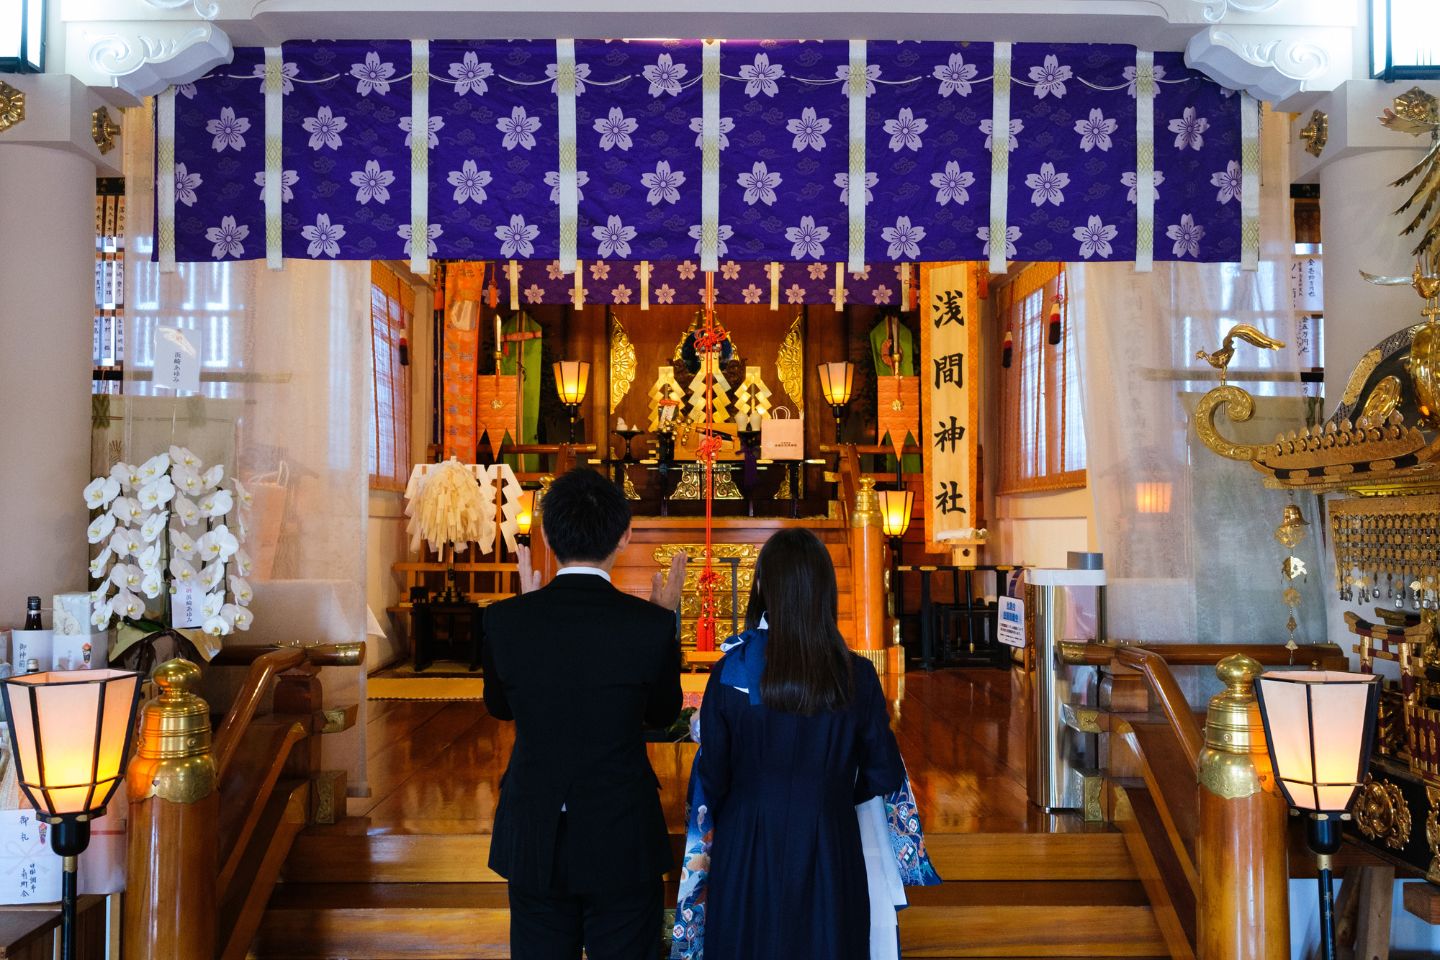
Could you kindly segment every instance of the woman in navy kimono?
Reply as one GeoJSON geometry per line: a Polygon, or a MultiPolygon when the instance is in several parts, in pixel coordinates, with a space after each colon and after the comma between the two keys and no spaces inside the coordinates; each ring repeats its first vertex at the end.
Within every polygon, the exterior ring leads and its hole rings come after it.
{"type": "Polygon", "coordinates": [[[790,960],[867,960],[870,954],[867,876],[855,806],[899,789],[905,773],[889,723],[884,694],[872,664],[847,649],[837,627],[837,591],[834,567],[826,547],[809,530],[795,529],[775,533],[758,556],[745,633],[711,673],[701,709],[699,776],[713,826],[705,925],[705,960],[775,957],[790,960]]]}

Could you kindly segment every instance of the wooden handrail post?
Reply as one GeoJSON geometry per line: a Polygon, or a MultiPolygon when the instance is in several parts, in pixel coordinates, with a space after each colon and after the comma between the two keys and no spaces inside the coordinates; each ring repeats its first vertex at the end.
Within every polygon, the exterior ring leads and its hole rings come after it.
{"type": "Polygon", "coordinates": [[[186,660],[171,660],[157,667],[154,676],[162,695],[143,706],[136,755],[128,769],[129,829],[127,852],[127,889],[123,901],[124,955],[131,960],[165,960],[214,957],[216,948],[216,896],[219,806],[216,765],[211,750],[211,729],[208,704],[193,692],[200,680],[200,668],[186,660]]]}
{"type": "Polygon", "coordinates": [[[849,525],[856,651],[874,663],[877,672],[883,675],[887,668],[884,631],[885,598],[884,581],[886,551],[874,478],[860,476],[853,506],[850,512],[849,525]]]}
{"type": "Polygon", "coordinates": [[[1220,661],[1215,671],[1228,688],[1210,700],[1203,751],[1199,760],[1197,865],[1200,879],[1197,926],[1199,960],[1286,960],[1290,955],[1286,828],[1288,807],[1276,788],[1253,684],[1263,667],[1254,660],[1238,653],[1220,661]]]}

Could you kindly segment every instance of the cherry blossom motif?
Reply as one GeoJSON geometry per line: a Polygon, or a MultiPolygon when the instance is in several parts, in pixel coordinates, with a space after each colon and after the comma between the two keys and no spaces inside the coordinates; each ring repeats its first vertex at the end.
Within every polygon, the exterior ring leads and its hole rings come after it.
{"type": "MultiPolygon", "coordinates": [[[[1122,75],[1127,82],[1127,94],[1132,98],[1137,97],[1137,69],[1134,65],[1123,68],[1122,75]]],[[[1164,78],[1166,71],[1162,65],[1153,65],[1153,77],[1157,81],[1154,91],[1157,96],[1163,88],[1157,83],[1164,78]]]]}
{"type": "Polygon", "coordinates": [[[889,304],[893,297],[894,293],[889,287],[882,284],[876,286],[873,291],[873,301],[875,305],[884,305],[889,304]]]}
{"type": "Polygon", "coordinates": [[[532,304],[537,304],[543,302],[544,290],[539,285],[533,283],[523,291],[527,303],[532,304]]]}
{"type": "Polygon", "coordinates": [[[1067,173],[1055,171],[1053,163],[1042,163],[1040,171],[1026,176],[1025,183],[1032,191],[1031,202],[1037,206],[1041,206],[1047,201],[1056,206],[1061,205],[1064,201],[1063,189],[1069,185],[1070,179],[1067,173]]]}
{"type": "Polygon", "coordinates": [[[903,148],[907,148],[912,151],[918,151],[922,144],[920,135],[928,128],[928,122],[923,118],[914,117],[911,107],[900,108],[897,118],[884,121],[883,130],[892,136],[889,142],[890,149],[897,152],[903,148]]]}
{"type": "MultiPolygon", "coordinates": [[[[848,173],[844,172],[835,174],[834,185],[840,188],[839,203],[848,205],[849,199],[849,190],[848,173]]],[[[878,173],[868,171],[865,175],[865,202],[868,206],[874,199],[872,188],[878,184],[878,173]]]]}
{"type": "MultiPolygon", "coordinates": [[[[543,182],[551,187],[550,202],[558,204],[560,191],[559,186],[559,171],[549,171],[544,175],[543,182]]],[[[584,197],[582,187],[588,184],[588,172],[580,169],[576,174],[577,201],[583,201],[584,197]]]]}
{"type": "Polygon", "coordinates": [[[1168,124],[1168,131],[1177,134],[1173,146],[1182,150],[1188,147],[1197,151],[1202,149],[1204,142],[1203,133],[1209,129],[1208,119],[1198,116],[1194,107],[1185,107],[1181,117],[1170,120],[1168,124]]]}
{"type": "MultiPolygon", "coordinates": [[[[864,69],[865,81],[865,94],[867,98],[874,95],[876,91],[875,82],[881,74],[881,67],[877,64],[867,64],[864,69]]],[[[844,82],[839,85],[843,94],[848,96],[852,73],[851,66],[847,63],[836,67],[836,77],[844,82]]]]}
{"type": "Polygon", "coordinates": [[[796,283],[786,289],[787,304],[796,304],[803,303],[805,299],[805,290],[800,284],[796,283]]]}
{"type": "Polygon", "coordinates": [[[963,205],[968,202],[969,197],[967,188],[975,183],[973,172],[960,170],[958,161],[947,161],[945,171],[932,174],[930,182],[936,189],[935,203],[944,206],[953,200],[957,205],[963,205]]]}
{"type": "Polygon", "coordinates": [[[479,62],[476,52],[468,51],[462,57],[461,62],[449,64],[448,75],[455,79],[454,90],[457,96],[463,96],[472,92],[481,97],[489,90],[485,80],[495,74],[490,62],[479,62]]]}
{"type": "Polygon", "coordinates": [[[610,273],[610,264],[600,261],[591,264],[589,268],[593,279],[597,281],[607,281],[610,273]]]}
{"type": "Polygon", "coordinates": [[[323,147],[338,151],[342,144],[341,132],[347,128],[347,122],[344,116],[335,116],[330,106],[322,106],[317,109],[316,116],[304,118],[301,127],[310,134],[309,145],[311,149],[318,151],[323,147]]]}
{"type": "Polygon", "coordinates": [[[1224,204],[1234,199],[1239,199],[1242,191],[1242,174],[1238,161],[1230,160],[1227,164],[1226,170],[1213,173],[1210,181],[1212,185],[1218,187],[1217,202],[1224,204]]]}
{"type": "MultiPolygon", "coordinates": [[[[1013,259],[1017,253],[1015,243],[1022,234],[1020,228],[1014,225],[1008,225],[1005,234],[1005,254],[1007,259],[1013,259]]],[[[990,233],[989,226],[977,228],[977,237],[985,241],[981,253],[988,258],[990,254],[990,233]]]]}
{"type": "Polygon", "coordinates": [[[733,280],[739,277],[741,269],[740,265],[732,260],[727,260],[721,267],[720,272],[723,279],[728,280],[733,280]]]}
{"type": "MultiPolygon", "coordinates": [[[[501,254],[506,258],[528,258],[534,253],[533,240],[539,235],[539,226],[526,224],[523,216],[519,214],[510,215],[508,224],[502,224],[495,229],[494,236],[502,242],[501,254]]],[[[552,263],[555,272],[550,279],[556,279],[559,275],[559,263],[552,263]]]]}
{"type": "Polygon", "coordinates": [[[178,94],[188,99],[192,99],[196,96],[197,90],[195,83],[180,84],[175,88],[178,94]]]}
{"type": "Polygon", "coordinates": [[[828,273],[829,263],[812,263],[807,266],[808,275],[811,280],[825,280],[828,273]]]}
{"type": "Polygon", "coordinates": [[[1076,120],[1073,130],[1082,137],[1080,145],[1082,151],[1088,152],[1097,147],[1102,151],[1108,151],[1112,145],[1111,136],[1117,129],[1118,125],[1116,120],[1104,117],[1102,109],[1090,109],[1088,119],[1076,120]]]}
{"type": "MultiPolygon", "coordinates": [[[[427,118],[427,144],[432,150],[439,145],[438,133],[444,126],[444,119],[437,115],[432,115],[427,118]]],[[[398,122],[401,130],[407,132],[404,141],[404,146],[411,147],[413,117],[405,116],[398,122]]]]}
{"type": "Polygon", "coordinates": [[[352,172],[350,178],[350,183],[357,187],[356,201],[363,205],[367,204],[372,200],[380,204],[388,203],[390,196],[388,188],[395,180],[395,174],[389,170],[382,170],[378,161],[367,160],[364,169],[352,172]]]}
{"type": "Polygon", "coordinates": [[[667,283],[663,283],[653,291],[655,301],[660,304],[672,304],[677,291],[667,283]]]}
{"type": "Polygon", "coordinates": [[[817,152],[822,151],[825,145],[824,134],[831,130],[831,122],[828,118],[817,117],[815,109],[811,107],[804,107],[800,118],[790,119],[787,123],[787,130],[794,135],[793,148],[798,152],[802,152],[808,147],[813,147],[817,152]]]}
{"type": "Polygon", "coordinates": [[[622,108],[610,107],[607,117],[595,119],[593,129],[601,134],[600,141],[601,150],[608,151],[616,147],[627,152],[633,146],[632,135],[638,127],[638,121],[624,116],[622,108]]]}
{"type": "MultiPolygon", "coordinates": [[[[301,233],[303,238],[310,241],[307,252],[312,259],[325,255],[333,259],[340,254],[339,240],[344,238],[346,231],[342,224],[332,224],[328,214],[321,213],[317,215],[315,224],[302,227],[301,233]]],[[[203,512],[204,508],[203,501],[201,507],[203,512]]]]}
{"type": "Polygon", "coordinates": [[[1052,94],[1058,99],[1064,97],[1067,93],[1065,82],[1073,78],[1071,67],[1059,64],[1056,55],[1045,55],[1042,66],[1032,66],[1029,70],[1029,77],[1035,84],[1033,93],[1039,99],[1052,94]]]}
{"type": "MultiPolygon", "coordinates": [[[[1132,204],[1137,202],[1137,186],[1138,180],[1137,173],[1133,171],[1123,172],[1121,179],[1122,185],[1129,187],[1127,199],[1132,204]]],[[[1152,172],[1152,190],[1154,199],[1158,200],[1160,196],[1159,187],[1166,181],[1163,172],[1157,169],[1152,172]]]]}
{"type": "Polygon", "coordinates": [[[246,142],[243,134],[249,130],[250,122],[247,118],[237,117],[232,107],[222,107],[219,118],[209,120],[206,125],[206,131],[213,136],[212,147],[217,153],[229,148],[240,151],[245,148],[246,142]]]}
{"type": "Polygon", "coordinates": [[[616,304],[628,304],[633,294],[632,290],[628,287],[622,284],[612,289],[612,301],[616,304]]]}
{"type": "Polygon", "coordinates": [[[507,150],[513,150],[518,146],[528,151],[536,145],[535,133],[541,126],[541,118],[528,116],[524,107],[518,105],[513,107],[509,117],[501,117],[496,123],[496,128],[503,133],[502,146],[507,150]]]}
{"type": "MultiPolygon", "coordinates": [[[[717,256],[726,256],[728,252],[726,241],[733,236],[733,226],[720,223],[717,227],[717,246],[716,250],[717,256]]],[[[688,231],[688,236],[696,241],[694,251],[697,255],[701,253],[703,224],[691,225],[688,231]]]]}
{"type": "Polygon", "coordinates": [[[912,225],[909,217],[899,216],[894,227],[887,227],[881,230],[882,240],[888,243],[888,255],[891,259],[920,260],[919,242],[924,239],[926,232],[922,225],[912,225]]]}
{"type": "Polygon", "coordinates": [[[933,67],[933,76],[940,81],[939,90],[940,96],[948,98],[954,93],[964,97],[971,93],[971,82],[976,76],[979,70],[972,64],[965,64],[961,53],[955,52],[950,55],[947,63],[933,67]]]}
{"type": "Polygon", "coordinates": [[[1073,228],[1073,238],[1080,242],[1080,255],[1087,260],[1096,255],[1106,259],[1112,255],[1111,241],[1117,236],[1118,231],[1115,225],[1105,224],[1100,216],[1090,215],[1085,226],[1073,228]]]}
{"type": "Polygon", "coordinates": [[[860,271],[851,271],[850,276],[857,281],[866,281],[870,278],[871,269],[870,265],[866,263],[860,271]]]}
{"type": "Polygon", "coordinates": [[[658,97],[664,94],[676,97],[681,91],[681,81],[689,71],[684,63],[674,63],[670,53],[661,53],[656,64],[647,66],[642,69],[642,74],[649,83],[649,92],[652,97],[658,97]]]}
{"type": "Polygon", "coordinates": [[[740,66],[739,71],[740,78],[746,81],[745,92],[747,96],[752,98],[762,93],[768,97],[774,97],[778,91],[777,80],[786,75],[783,66],[779,64],[771,64],[767,53],[762,52],[755,55],[754,63],[740,66]]]}
{"type": "Polygon", "coordinates": [[[453,195],[454,203],[461,204],[471,200],[481,205],[488,197],[484,188],[493,178],[488,170],[478,170],[475,160],[468,159],[463,162],[460,170],[447,173],[447,182],[456,188],[453,195]]]}
{"type": "MultiPolygon", "coordinates": [[[[1007,151],[1012,152],[1018,148],[1018,134],[1022,132],[1024,128],[1022,120],[1017,118],[1009,120],[1009,133],[1007,143],[1007,151]]],[[[993,121],[987,118],[980,121],[979,125],[981,132],[985,134],[984,149],[993,150],[992,143],[993,139],[992,126],[993,121]]]]}
{"type": "Polygon", "coordinates": [[[641,175],[641,184],[648,189],[647,200],[653,207],[663,201],[673,205],[679,200],[679,187],[685,183],[685,173],[678,170],[672,171],[668,160],[657,161],[654,173],[645,173],[641,175]]]}
{"type": "MultiPolygon", "coordinates": [[[[429,223],[426,227],[426,256],[433,256],[437,251],[436,238],[443,234],[443,227],[439,224],[429,223]]],[[[406,241],[403,250],[405,254],[413,256],[412,245],[414,239],[411,224],[403,224],[397,230],[398,235],[406,241]]]]}
{"type": "Polygon", "coordinates": [[[228,256],[238,259],[244,255],[244,247],[242,241],[248,237],[249,229],[248,225],[238,224],[233,216],[224,216],[219,227],[209,227],[206,231],[206,239],[214,245],[212,249],[212,258],[219,260],[228,256]]]}
{"type": "Polygon", "coordinates": [[[1195,223],[1191,214],[1182,214],[1179,224],[1172,224],[1167,227],[1166,236],[1175,242],[1172,248],[1173,255],[1177,258],[1187,256],[1197,257],[1199,253],[1199,243],[1206,233],[1203,226],[1195,223]]]}
{"type": "Polygon", "coordinates": [[[637,232],[635,228],[624,225],[620,217],[616,215],[610,215],[605,226],[595,226],[592,230],[592,236],[599,242],[598,251],[601,257],[619,256],[628,257],[631,251],[629,241],[635,238],[637,232]]]}
{"type": "Polygon", "coordinates": [[[564,277],[565,274],[558,260],[552,260],[546,266],[547,278],[552,281],[558,280],[564,277]]]}
{"type": "MultiPolygon", "coordinates": [[[[583,63],[576,63],[574,69],[574,92],[577,97],[585,93],[585,81],[590,75],[590,65],[583,63]]],[[[558,64],[552,63],[547,65],[545,72],[547,77],[552,80],[551,89],[551,94],[558,94],[559,90],[558,69],[558,64]]]]}
{"type": "Polygon", "coordinates": [[[197,200],[196,189],[204,182],[200,173],[190,173],[184,163],[176,162],[174,176],[176,201],[187,206],[193,206],[197,200]]]}
{"type": "Polygon", "coordinates": [[[741,292],[744,303],[749,304],[759,303],[763,292],[756,284],[752,283],[741,290],[741,292]]]}
{"type": "MultiPolygon", "coordinates": [[[[292,81],[298,76],[298,65],[293,62],[283,62],[281,69],[281,95],[288,95],[292,93],[294,88],[292,81]]],[[[261,80],[261,93],[265,93],[266,66],[263,62],[255,65],[250,75],[261,80]]]]}
{"type": "Polygon", "coordinates": [[[685,280],[691,280],[696,276],[697,270],[697,266],[692,262],[688,260],[681,262],[677,267],[677,273],[680,279],[685,280]]]}
{"type": "Polygon", "coordinates": [[[785,234],[786,240],[792,243],[791,257],[797,260],[807,256],[818,258],[824,257],[824,241],[828,239],[829,233],[828,227],[815,225],[813,216],[803,216],[798,226],[786,228],[785,234]]]}
{"type": "Polygon", "coordinates": [[[747,204],[754,205],[757,201],[772,206],[776,200],[775,188],[783,181],[779,172],[769,172],[764,161],[755,161],[750,173],[742,173],[737,177],[738,184],[745,188],[744,199],[747,204]]]}
{"type": "MultiPolygon", "coordinates": [[[[298,172],[294,170],[282,170],[281,179],[281,203],[289,203],[293,198],[293,192],[292,188],[299,180],[298,172]]],[[[265,190],[266,176],[265,171],[258,171],[254,177],[254,183],[261,188],[260,197],[263,202],[265,190]]]]}
{"type": "MultiPolygon", "coordinates": [[[[721,116],[718,120],[717,128],[718,149],[723,151],[728,148],[729,143],[727,134],[733,131],[735,124],[733,118],[721,116]]],[[[697,117],[690,120],[689,129],[697,134],[695,144],[696,148],[703,148],[703,118],[697,117]]]]}
{"type": "Polygon", "coordinates": [[[390,90],[390,79],[395,73],[395,67],[389,62],[382,63],[377,52],[372,51],[365,53],[364,62],[352,64],[349,74],[357,80],[357,92],[362,96],[368,96],[372,90],[381,95],[387,95],[390,90]]]}

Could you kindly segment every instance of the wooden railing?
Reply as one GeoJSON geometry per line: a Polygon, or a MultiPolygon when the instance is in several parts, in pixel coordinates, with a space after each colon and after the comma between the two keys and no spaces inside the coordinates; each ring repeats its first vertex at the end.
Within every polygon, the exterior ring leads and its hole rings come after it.
{"type": "MultiPolygon", "coordinates": [[[[319,736],[353,727],[356,708],[325,709],[318,673],[322,667],[363,665],[364,643],[291,647],[234,647],[223,650],[211,665],[248,666],[247,678],[212,743],[208,705],[196,693],[201,670],[187,661],[170,661],[155,670],[161,696],[145,705],[137,752],[129,773],[130,816],[127,891],[124,901],[123,946],[127,960],[170,960],[175,957],[240,960],[246,956],[291,843],[310,818],[320,766],[319,736]]],[[[343,795],[329,801],[343,805],[343,795]]]]}

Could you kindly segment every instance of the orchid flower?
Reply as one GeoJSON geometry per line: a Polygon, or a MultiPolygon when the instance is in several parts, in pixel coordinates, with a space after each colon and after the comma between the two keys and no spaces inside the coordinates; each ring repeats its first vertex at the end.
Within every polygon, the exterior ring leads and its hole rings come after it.
{"type": "Polygon", "coordinates": [[[220,524],[199,538],[196,545],[200,555],[203,559],[214,559],[227,560],[237,552],[239,547],[237,538],[231,533],[226,525],[220,524]]]}
{"type": "Polygon", "coordinates": [[[224,468],[222,464],[215,464],[203,473],[202,479],[206,488],[215,488],[223,481],[224,475],[224,468]]]}
{"type": "Polygon", "coordinates": [[[200,573],[201,585],[206,591],[213,591],[222,586],[225,581],[225,567],[222,561],[217,560],[203,567],[200,573]]]}
{"type": "Polygon", "coordinates": [[[137,562],[142,571],[146,573],[161,570],[160,564],[162,545],[158,541],[143,550],[137,557],[137,562]]]}
{"type": "Polygon", "coordinates": [[[191,467],[176,464],[172,469],[171,475],[174,485],[185,493],[191,496],[197,496],[204,491],[204,483],[199,473],[191,467]]]}
{"type": "Polygon", "coordinates": [[[228,579],[230,591],[238,605],[248,606],[253,598],[253,592],[251,586],[244,577],[232,574],[228,579]]]}
{"type": "Polygon", "coordinates": [[[110,599],[109,603],[111,611],[118,617],[122,619],[134,619],[144,615],[145,611],[145,605],[141,599],[132,592],[122,589],[116,596],[110,599]]]}
{"type": "Polygon", "coordinates": [[[141,526],[141,537],[147,543],[154,543],[161,532],[165,530],[168,522],[168,515],[163,512],[152,514],[141,526]]]}
{"type": "Polygon", "coordinates": [[[172,580],[178,583],[194,583],[198,577],[194,566],[187,560],[182,557],[173,557],[170,562],[169,568],[172,580]]]}
{"type": "Polygon", "coordinates": [[[109,581],[107,580],[94,590],[90,592],[90,600],[92,607],[104,605],[108,603],[109,590],[111,585],[109,581]]]}
{"type": "Polygon", "coordinates": [[[169,503],[176,493],[174,485],[168,476],[163,475],[156,479],[151,481],[138,491],[137,498],[141,505],[147,509],[158,509],[169,503]]]}
{"type": "Polygon", "coordinates": [[[172,511],[180,520],[184,526],[190,526],[199,522],[201,518],[200,510],[193,501],[184,496],[177,493],[172,504],[172,511]]]}
{"type": "Polygon", "coordinates": [[[102,631],[108,628],[111,622],[113,615],[108,603],[102,603],[94,606],[92,611],[91,624],[97,629],[102,631]]]}
{"type": "Polygon", "coordinates": [[[97,477],[88,484],[83,492],[87,506],[91,509],[99,509],[107,506],[120,494],[120,482],[113,477],[97,477]]]}
{"type": "Polygon", "coordinates": [[[204,595],[201,606],[203,615],[208,618],[219,616],[224,605],[224,600],[223,593],[217,592],[212,592],[204,595]]]}
{"type": "Polygon", "coordinates": [[[193,555],[196,549],[196,543],[189,535],[180,530],[169,529],[169,535],[172,553],[185,557],[193,555]]]}
{"type": "Polygon", "coordinates": [[[202,626],[203,632],[211,636],[225,636],[232,632],[232,627],[230,623],[222,617],[217,615],[207,619],[202,626]]]}
{"type": "Polygon", "coordinates": [[[114,465],[111,469],[109,477],[117,482],[123,491],[128,491],[134,488],[138,479],[138,472],[134,466],[122,462],[114,465]]]}
{"type": "Polygon", "coordinates": [[[241,606],[233,604],[227,604],[221,609],[222,616],[228,617],[235,629],[244,631],[249,629],[254,619],[251,611],[241,606]]]}
{"type": "Polygon", "coordinates": [[[250,509],[253,505],[253,496],[250,492],[241,482],[238,478],[234,478],[232,482],[236,499],[242,509],[250,509]]]}
{"type": "Polygon", "coordinates": [[[89,543],[94,544],[98,543],[110,536],[116,525],[115,517],[108,513],[98,517],[91,522],[87,529],[87,539],[89,543]]]}
{"type": "Polygon", "coordinates": [[[108,511],[119,523],[128,523],[131,518],[134,508],[138,508],[138,503],[131,498],[124,496],[118,496],[111,503],[108,511]]]}
{"type": "Polygon", "coordinates": [[[138,471],[141,481],[147,484],[164,475],[170,466],[170,457],[166,452],[154,456],[141,465],[138,471]]]}
{"type": "Polygon", "coordinates": [[[109,581],[122,590],[133,590],[139,587],[143,574],[139,567],[132,564],[117,563],[111,571],[109,581]]]}
{"type": "Polygon", "coordinates": [[[172,465],[196,469],[201,465],[200,459],[191,451],[187,448],[173,445],[169,449],[169,458],[172,465]]]}
{"type": "Polygon", "coordinates": [[[147,598],[154,599],[160,596],[164,589],[164,582],[161,572],[157,569],[145,573],[140,585],[141,590],[147,598]]]}
{"type": "Polygon", "coordinates": [[[117,527],[110,541],[110,546],[117,558],[136,556],[144,549],[144,543],[139,531],[126,527],[117,527]]]}
{"type": "Polygon", "coordinates": [[[198,505],[200,511],[210,518],[219,518],[227,515],[234,505],[233,497],[230,492],[223,490],[216,490],[206,495],[199,500],[198,505]]]}
{"type": "Polygon", "coordinates": [[[253,562],[251,558],[245,550],[239,548],[235,555],[235,566],[239,570],[240,574],[247,577],[251,575],[253,571],[253,562]]]}
{"type": "Polygon", "coordinates": [[[97,556],[90,561],[89,568],[90,575],[94,579],[99,579],[105,576],[106,569],[113,555],[108,544],[97,556]]]}

